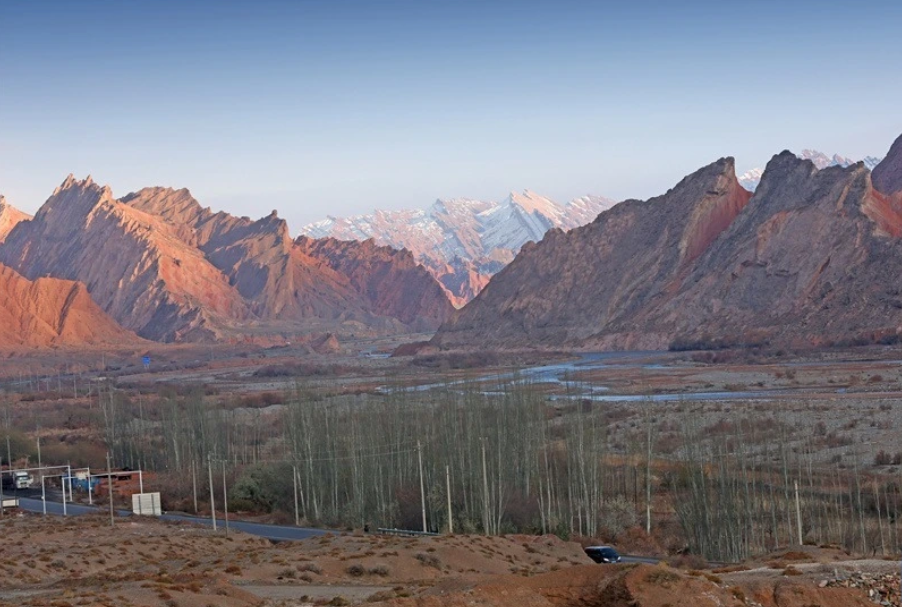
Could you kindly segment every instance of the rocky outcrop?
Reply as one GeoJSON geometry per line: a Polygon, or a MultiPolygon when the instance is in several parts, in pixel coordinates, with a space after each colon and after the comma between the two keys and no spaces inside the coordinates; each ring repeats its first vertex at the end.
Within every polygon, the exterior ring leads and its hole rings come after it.
{"type": "Polygon", "coordinates": [[[887,195],[898,194],[902,194],[902,136],[899,136],[892,145],[888,154],[873,170],[873,174],[872,178],[874,187],[879,191],[887,195]]]}
{"type": "Polygon", "coordinates": [[[427,270],[417,263],[410,252],[403,249],[399,251],[386,246],[377,246],[373,240],[362,241],[340,241],[332,238],[312,239],[301,236],[296,241],[296,246],[306,255],[341,275],[346,276],[355,290],[375,314],[396,318],[405,324],[425,329],[435,328],[450,317],[454,309],[441,287],[427,270]]]}
{"type": "Polygon", "coordinates": [[[902,273],[902,205],[897,197],[876,189],[864,163],[819,169],[811,162],[784,151],[769,163],[751,200],[738,187],[731,159],[724,159],[688,177],[665,195],[645,202],[627,201],[600,215],[593,224],[569,232],[551,231],[541,243],[527,246],[510,266],[496,276],[478,297],[441,328],[433,343],[447,347],[507,347],[572,345],[595,349],[650,349],[755,344],[805,346],[852,343],[895,342],[902,336],[902,294],[897,279],[902,273]]]}
{"type": "Polygon", "coordinates": [[[30,347],[104,346],[119,346],[139,343],[137,336],[119,326],[94,303],[83,284],[51,278],[40,278],[31,282],[8,267],[0,265],[0,348],[30,347]]]}
{"type": "Polygon", "coordinates": [[[32,217],[8,204],[3,196],[0,196],[0,243],[3,243],[8,235],[17,224],[30,219],[32,217]]]}
{"type": "Polygon", "coordinates": [[[665,195],[648,201],[627,200],[600,215],[592,224],[569,231],[551,230],[540,243],[527,245],[510,265],[493,278],[480,295],[442,327],[434,342],[445,346],[487,344],[498,346],[512,345],[576,343],[594,336],[606,326],[622,323],[662,297],[679,290],[694,261],[744,208],[751,195],[736,181],[733,159],[725,158],[688,177],[665,195]]]}

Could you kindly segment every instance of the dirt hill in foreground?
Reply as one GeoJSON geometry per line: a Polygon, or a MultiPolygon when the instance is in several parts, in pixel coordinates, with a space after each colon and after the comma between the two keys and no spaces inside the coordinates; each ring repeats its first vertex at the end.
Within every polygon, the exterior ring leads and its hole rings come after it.
{"type": "MultiPolygon", "coordinates": [[[[787,553],[780,562],[732,568],[734,572],[684,571],[664,565],[592,565],[578,544],[549,536],[484,537],[471,535],[409,538],[356,534],[327,535],[297,542],[274,543],[239,533],[226,534],[191,524],[166,523],[144,518],[118,518],[113,529],[105,516],[64,518],[31,516],[0,518],[0,529],[4,537],[4,559],[0,566],[0,606],[93,605],[280,607],[317,604],[346,605],[352,603],[426,607],[490,606],[551,607],[861,607],[876,604],[867,600],[868,591],[898,585],[896,563],[885,561],[852,561],[798,562],[795,553],[787,553]],[[869,583],[877,576],[884,576],[880,586],[869,583]]],[[[878,605],[885,597],[874,594],[878,605]]]]}

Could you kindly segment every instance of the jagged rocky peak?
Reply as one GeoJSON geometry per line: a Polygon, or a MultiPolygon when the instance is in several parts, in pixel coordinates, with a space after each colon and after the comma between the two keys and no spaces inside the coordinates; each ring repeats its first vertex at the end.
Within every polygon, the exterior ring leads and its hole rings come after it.
{"type": "Polygon", "coordinates": [[[816,183],[823,188],[828,188],[833,184],[851,179],[858,179],[863,187],[870,184],[869,172],[862,161],[845,166],[834,164],[821,169],[811,160],[798,157],[789,151],[785,151],[772,158],[763,173],[761,183],[756,191],[755,200],[767,199],[769,205],[778,204],[788,209],[795,208],[809,204],[810,193],[806,193],[811,183],[816,183]],[[772,190],[779,190],[781,196],[772,196],[772,190]]]}
{"type": "Polygon", "coordinates": [[[167,187],[149,187],[130,193],[120,199],[121,202],[139,210],[162,217],[171,222],[188,224],[193,223],[205,213],[209,213],[210,209],[204,209],[187,188],[175,189],[167,187]]]}
{"type": "MultiPolygon", "coordinates": [[[[860,161],[855,161],[847,157],[837,154],[830,156],[819,151],[810,149],[806,149],[796,156],[801,159],[810,161],[816,168],[821,169],[833,167],[839,167],[846,168],[860,162],[869,170],[873,170],[881,161],[881,159],[873,156],[867,156],[860,161]]],[[[758,186],[763,172],[762,168],[753,168],[748,171],[738,178],[740,182],[746,189],[754,192],[758,186]]]]}
{"type": "Polygon", "coordinates": [[[247,217],[238,217],[222,211],[214,212],[208,207],[202,206],[186,188],[178,189],[162,187],[148,187],[120,198],[120,202],[138,210],[160,217],[174,228],[181,239],[190,245],[207,250],[233,245],[237,242],[250,236],[260,236],[266,233],[274,235],[280,242],[279,246],[286,250],[291,244],[290,234],[286,222],[278,217],[278,213],[274,210],[267,216],[255,221],[247,217]]]}
{"type": "Polygon", "coordinates": [[[68,222],[80,223],[83,217],[87,216],[94,210],[105,207],[109,208],[115,206],[116,202],[108,185],[101,185],[95,182],[89,174],[83,181],[77,179],[71,174],[55,189],[53,194],[41,207],[35,215],[35,220],[46,221],[53,215],[52,223],[61,229],[68,229],[68,222]]]}
{"type": "Polygon", "coordinates": [[[872,180],[875,188],[882,193],[891,195],[895,194],[902,193],[902,134],[893,143],[887,155],[873,170],[872,180]]]}
{"type": "Polygon", "coordinates": [[[684,230],[679,246],[681,263],[691,262],[704,252],[715,239],[725,230],[747,205],[751,196],[739,183],[735,174],[735,161],[731,156],[720,160],[692,176],[688,177],[684,186],[687,190],[685,196],[692,208],[689,220],[684,230]],[[701,188],[706,188],[702,194],[701,188]]]}

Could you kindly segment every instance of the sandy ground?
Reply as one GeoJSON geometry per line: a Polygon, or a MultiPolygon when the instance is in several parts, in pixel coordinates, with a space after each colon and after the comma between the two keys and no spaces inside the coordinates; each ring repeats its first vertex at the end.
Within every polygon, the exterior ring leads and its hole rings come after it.
{"type": "Polygon", "coordinates": [[[758,605],[768,607],[858,607],[877,604],[898,605],[898,596],[867,596],[898,582],[897,562],[852,559],[837,551],[813,549],[781,553],[725,571],[685,571],[662,565],[601,566],[590,563],[578,545],[553,537],[513,536],[502,537],[460,536],[413,538],[344,534],[279,545],[241,534],[223,535],[189,525],[163,523],[153,520],[121,520],[112,528],[104,517],[50,518],[23,515],[0,519],[3,547],[0,559],[0,605],[46,606],[105,605],[113,606],[258,607],[367,603],[428,607],[478,605],[637,607],[733,607],[758,605]]]}

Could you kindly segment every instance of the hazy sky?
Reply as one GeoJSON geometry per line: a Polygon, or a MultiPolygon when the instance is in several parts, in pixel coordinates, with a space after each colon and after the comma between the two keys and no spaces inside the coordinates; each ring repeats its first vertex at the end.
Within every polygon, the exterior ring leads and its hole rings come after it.
{"type": "Polygon", "coordinates": [[[0,189],[14,205],[33,212],[69,172],[110,184],[117,196],[150,184],[189,188],[203,204],[258,218],[276,207],[295,232],[307,221],[382,208],[425,207],[438,197],[463,196],[499,199],[512,189],[532,189],[562,201],[589,192],[619,199],[660,194],[686,174],[724,155],[735,155],[740,171],[764,164],[777,151],[810,147],[855,158],[883,154],[902,131],[902,67],[899,44],[902,2],[760,2],[619,2],[367,1],[201,2],[124,1],[56,2],[1,0],[0,5],[0,189]]]}

